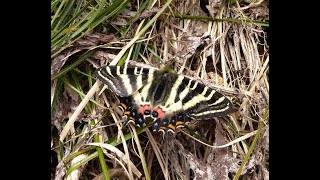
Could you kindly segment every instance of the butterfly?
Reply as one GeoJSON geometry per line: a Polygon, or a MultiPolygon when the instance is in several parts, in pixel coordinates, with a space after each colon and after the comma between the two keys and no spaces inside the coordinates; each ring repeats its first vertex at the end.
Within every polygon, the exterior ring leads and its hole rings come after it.
{"type": "Polygon", "coordinates": [[[119,107],[123,113],[123,117],[127,119],[126,123],[134,123],[137,127],[145,126],[148,118],[151,118],[153,123],[152,126],[154,131],[160,131],[164,133],[169,132],[174,133],[176,129],[182,127],[191,120],[207,120],[216,117],[225,116],[233,111],[232,104],[230,100],[222,94],[198,81],[189,78],[183,75],[178,74],[167,66],[165,66],[158,70],[151,68],[133,67],[111,66],[104,66],[95,71],[95,76],[106,85],[109,90],[119,96],[120,102],[119,107]]]}

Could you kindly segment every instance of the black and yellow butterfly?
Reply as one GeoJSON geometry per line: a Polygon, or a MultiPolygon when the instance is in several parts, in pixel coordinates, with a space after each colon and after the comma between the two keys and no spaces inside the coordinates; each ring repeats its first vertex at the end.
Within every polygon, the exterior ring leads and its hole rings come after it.
{"type": "Polygon", "coordinates": [[[153,128],[157,131],[168,132],[175,132],[176,128],[184,126],[190,119],[201,120],[205,120],[226,115],[232,111],[232,104],[229,99],[215,90],[197,81],[176,73],[170,67],[165,66],[159,70],[149,68],[135,67],[105,66],[98,69],[95,75],[101,81],[113,92],[120,97],[120,103],[119,107],[122,111],[128,122],[131,122],[138,126],[144,126],[147,118],[153,118],[153,128]]]}

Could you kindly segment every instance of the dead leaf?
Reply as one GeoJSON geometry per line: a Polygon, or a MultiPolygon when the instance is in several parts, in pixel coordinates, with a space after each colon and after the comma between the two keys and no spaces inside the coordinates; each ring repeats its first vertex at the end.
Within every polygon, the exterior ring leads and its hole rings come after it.
{"type": "Polygon", "coordinates": [[[79,40],[75,42],[75,45],[79,46],[83,46],[87,47],[101,45],[99,44],[104,44],[108,43],[112,41],[116,41],[115,36],[113,35],[104,34],[100,33],[92,33],[94,34],[89,34],[85,36],[79,40]]]}

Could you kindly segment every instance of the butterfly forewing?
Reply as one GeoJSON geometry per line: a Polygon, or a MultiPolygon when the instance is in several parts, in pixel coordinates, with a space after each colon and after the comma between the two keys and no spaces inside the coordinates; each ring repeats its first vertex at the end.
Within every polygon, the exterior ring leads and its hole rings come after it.
{"type": "Polygon", "coordinates": [[[99,68],[95,75],[101,81],[108,86],[108,89],[115,93],[119,96],[123,97],[127,97],[130,96],[149,82],[152,81],[152,78],[154,70],[152,69],[143,68],[139,67],[130,67],[110,66],[107,66],[99,68]]]}

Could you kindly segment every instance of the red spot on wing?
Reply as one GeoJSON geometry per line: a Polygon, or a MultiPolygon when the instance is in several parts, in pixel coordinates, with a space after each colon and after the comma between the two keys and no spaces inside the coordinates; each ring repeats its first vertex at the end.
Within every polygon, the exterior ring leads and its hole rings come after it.
{"type": "Polygon", "coordinates": [[[144,111],[147,110],[151,111],[151,106],[149,105],[143,105],[145,106],[140,106],[139,111],[139,113],[144,114],[144,111]]]}
{"type": "Polygon", "coordinates": [[[158,114],[158,118],[162,119],[163,118],[165,117],[165,113],[161,108],[157,107],[154,111],[156,111],[158,114]]]}

